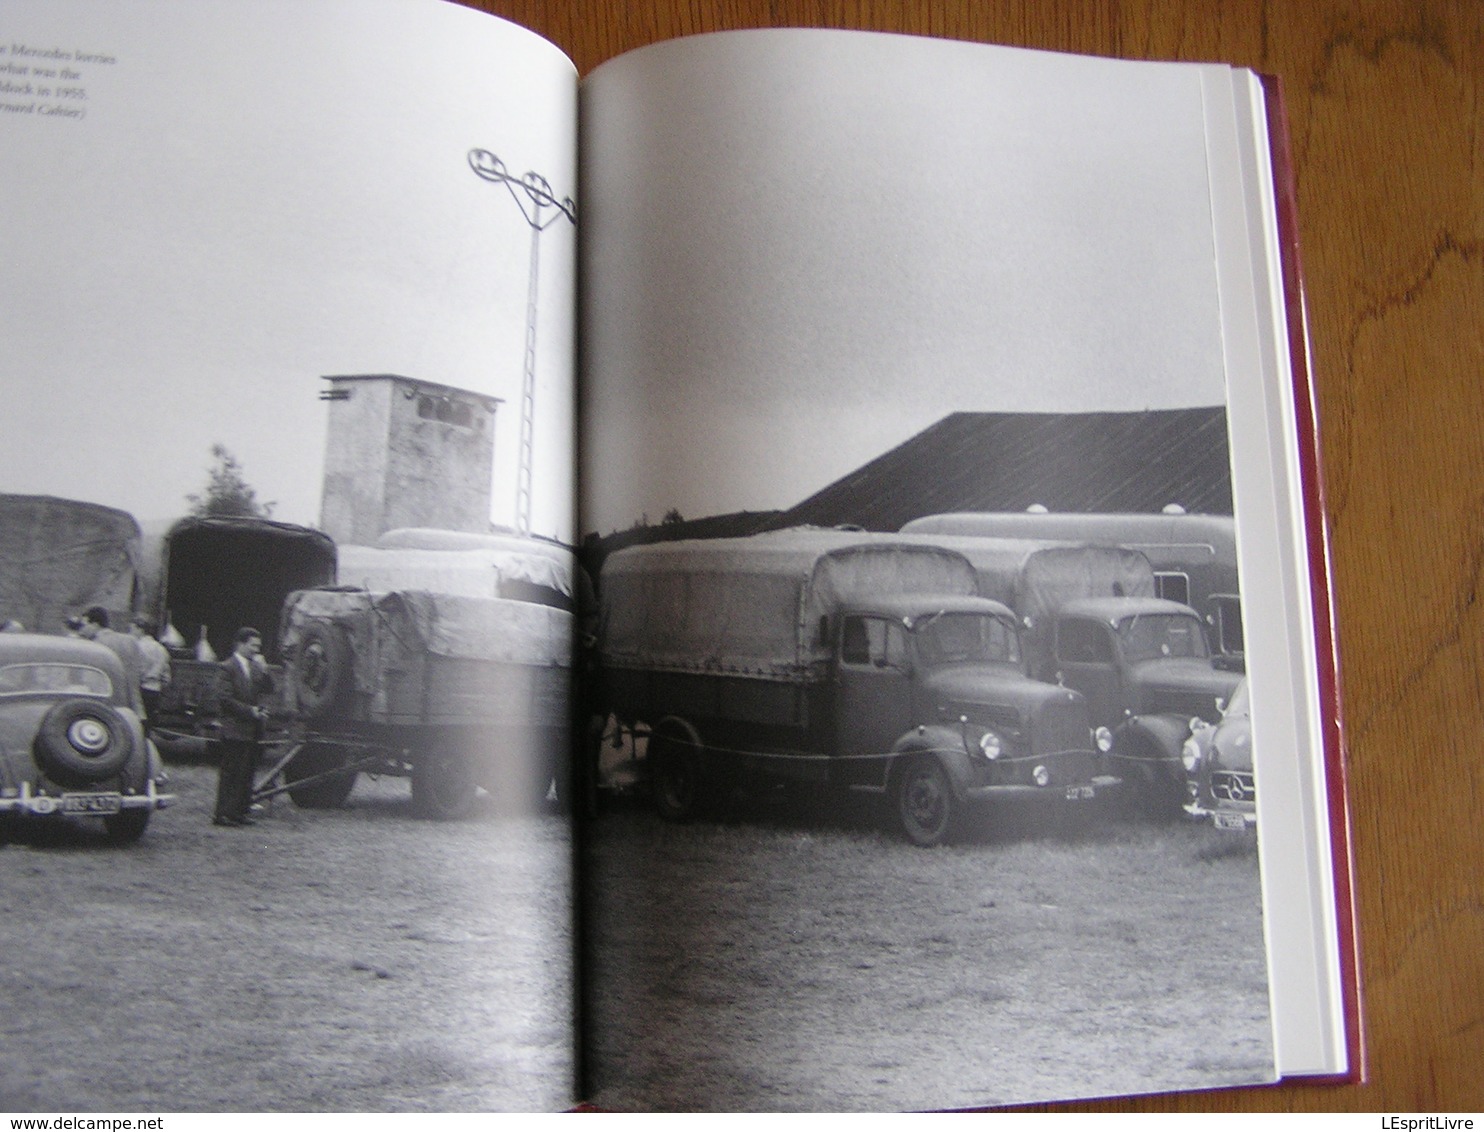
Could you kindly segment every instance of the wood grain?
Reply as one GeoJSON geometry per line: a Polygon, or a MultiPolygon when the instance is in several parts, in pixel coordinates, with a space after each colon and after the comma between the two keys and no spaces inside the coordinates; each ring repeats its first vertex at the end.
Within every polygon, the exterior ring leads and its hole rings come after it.
{"type": "Polygon", "coordinates": [[[1369,1078],[1360,1085],[1294,1086],[1118,1101],[1079,1107],[1117,1110],[1484,1111],[1484,717],[1481,703],[1484,603],[1479,602],[1484,545],[1484,129],[1479,87],[1484,61],[1484,6],[1467,0],[1271,3],[1248,0],[1026,0],[999,4],[821,0],[663,0],[626,4],[476,0],[479,6],[541,33],[561,46],[584,73],[611,56],[658,40],[727,28],[788,25],[866,28],[1133,58],[1225,61],[1278,75],[1285,87],[1292,139],[1335,574],[1352,800],[1369,1078]]]}

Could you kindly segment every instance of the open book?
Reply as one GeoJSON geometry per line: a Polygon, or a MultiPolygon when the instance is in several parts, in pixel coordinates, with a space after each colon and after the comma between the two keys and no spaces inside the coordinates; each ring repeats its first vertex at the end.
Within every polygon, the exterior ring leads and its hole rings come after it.
{"type": "Polygon", "coordinates": [[[1357,1075],[1359,1032],[1327,561],[1279,106],[1257,75],[1219,65],[1134,63],[878,34],[799,30],[728,33],[654,45],[579,76],[556,48],[512,24],[445,3],[6,2],[0,7],[1,487],[6,493],[0,619],[53,638],[86,606],[145,619],[172,659],[146,722],[163,761],[137,789],[75,763],[68,782],[6,751],[0,814],[59,886],[80,884],[74,857],[25,831],[61,814],[162,803],[139,844],[105,858],[113,883],[56,911],[21,891],[3,939],[17,970],[120,906],[160,1015],[40,1005],[0,1075],[0,1108],[758,1108],[955,1108],[1357,1075]],[[238,832],[206,829],[225,659],[244,625],[258,629],[274,690],[264,701],[251,858],[238,832]],[[102,1014],[117,1044],[86,1079],[40,1071],[102,1014]],[[242,949],[292,981],[296,1009],[241,971],[242,949]],[[335,921],[299,911],[302,885],[349,896],[335,921]],[[253,894],[217,930],[203,882],[253,894]],[[201,960],[220,968],[217,994],[179,974],[201,960]],[[366,837],[384,846],[368,892],[366,837]]]}

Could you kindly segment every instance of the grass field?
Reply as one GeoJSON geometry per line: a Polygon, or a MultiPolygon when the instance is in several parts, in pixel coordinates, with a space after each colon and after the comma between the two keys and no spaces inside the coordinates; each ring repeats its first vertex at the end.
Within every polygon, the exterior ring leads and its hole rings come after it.
{"type": "Polygon", "coordinates": [[[156,815],[140,844],[113,849],[85,825],[50,827],[0,852],[0,1112],[375,1111],[402,1112],[561,1108],[575,1099],[571,980],[570,835],[559,817],[506,819],[484,812],[465,822],[436,823],[413,817],[406,780],[361,780],[345,810],[303,812],[283,798],[252,829],[221,829],[209,823],[216,771],[206,766],[172,766],[171,784],[181,801],[156,815]]]}
{"type": "Polygon", "coordinates": [[[1194,827],[1103,823],[1082,835],[1050,836],[983,825],[958,844],[930,851],[909,847],[861,815],[838,820],[767,810],[673,827],[641,812],[607,813],[594,824],[587,856],[593,915],[588,925],[590,1061],[597,1102],[614,1108],[848,1110],[961,1107],[1097,1095],[1218,1087],[1268,1078],[1272,1057],[1255,842],[1194,827]]]}

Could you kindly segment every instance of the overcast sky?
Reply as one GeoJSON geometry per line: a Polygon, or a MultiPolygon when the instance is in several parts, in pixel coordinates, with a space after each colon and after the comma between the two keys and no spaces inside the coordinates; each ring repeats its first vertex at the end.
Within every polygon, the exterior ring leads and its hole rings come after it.
{"type": "MultiPolygon", "coordinates": [[[[124,508],[143,520],[177,517],[204,484],[213,443],[225,443],[279,519],[318,522],[325,432],[323,374],[397,373],[504,397],[497,421],[493,520],[513,524],[531,232],[505,188],[479,180],[466,164],[470,148],[492,149],[513,173],[540,171],[561,195],[575,195],[575,71],[556,48],[508,24],[455,7],[416,0],[259,0],[254,4],[0,0],[0,65],[36,66],[12,53],[15,43],[114,57],[115,63],[76,63],[88,113],[81,119],[0,113],[0,490],[86,499],[124,508]]],[[[538,393],[533,525],[538,533],[571,536],[572,320],[575,233],[565,221],[542,237],[538,393]]]]}
{"type": "Polygon", "coordinates": [[[583,86],[585,454],[584,527],[606,531],[677,508],[686,518],[738,509],[786,508],[955,410],[1117,410],[1219,404],[1226,398],[1205,148],[1201,71],[1191,66],[1125,63],[868,33],[768,32],[727,33],[656,45],[605,64],[583,86]]]}

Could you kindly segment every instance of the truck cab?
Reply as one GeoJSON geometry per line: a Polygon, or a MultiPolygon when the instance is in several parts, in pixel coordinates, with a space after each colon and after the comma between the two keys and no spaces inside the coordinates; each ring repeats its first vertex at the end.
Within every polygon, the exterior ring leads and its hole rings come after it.
{"type": "Polygon", "coordinates": [[[1122,598],[1075,599],[1058,608],[1052,622],[1052,648],[1041,677],[1080,692],[1086,699],[1094,726],[1111,730],[1114,738],[1106,769],[1122,778],[1146,809],[1164,814],[1185,802],[1185,771],[1179,755],[1194,721],[1216,724],[1241,675],[1216,667],[1200,618],[1191,607],[1159,598],[1122,598]]]}
{"type": "Polygon", "coordinates": [[[1029,802],[1085,801],[1114,782],[1098,775],[1086,703],[1078,692],[1029,679],[1025,671],[1016,620],[1007,607],[987,599],[902,597],[840,611],[835,676],[835,777],[843,786],[885,792],[894,799],[903,828],[913,840],[936,840],[951,822],[953,807],[1000,799],[1029,802]]]}

